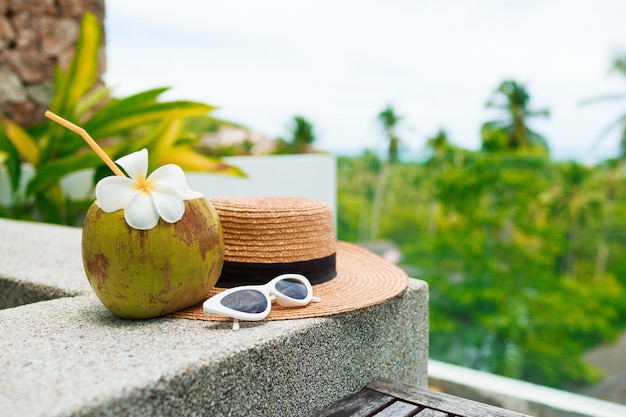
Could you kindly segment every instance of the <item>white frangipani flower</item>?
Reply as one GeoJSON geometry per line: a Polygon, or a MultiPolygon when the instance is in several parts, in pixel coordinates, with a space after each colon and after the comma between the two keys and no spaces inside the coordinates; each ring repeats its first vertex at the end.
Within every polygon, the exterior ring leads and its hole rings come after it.
{"type": "Polygon", "coordinates": [[[120,158],[116,161],[126,172],[131,177],[113,176],[105,177],[97,183],[95,190],[97,201],[101,209],[105,212],[112,212],[122,209],[128,225],[136,229],[147,230],[156,226],[160,218],[169,223],[173,223],[181,219],[185,210],[184,200],[189,194],[189,189],[184,172],[178,165],[170,164],[159,167],[147,177],[148,165],[148,151],[144,149],[138,151],[120,158]]]}

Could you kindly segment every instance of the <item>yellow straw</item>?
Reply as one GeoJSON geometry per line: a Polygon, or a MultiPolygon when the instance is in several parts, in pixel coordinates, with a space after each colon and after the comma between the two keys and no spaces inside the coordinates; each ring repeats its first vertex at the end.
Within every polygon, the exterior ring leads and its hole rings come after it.
{"type": "Polygon", "coordinates": [[[45,116],[72,131],[80,135],[87,143],[116,175],[121,176],[126,176],[120,169],[84,129],[49,111],[45,111],[45,116]]]}

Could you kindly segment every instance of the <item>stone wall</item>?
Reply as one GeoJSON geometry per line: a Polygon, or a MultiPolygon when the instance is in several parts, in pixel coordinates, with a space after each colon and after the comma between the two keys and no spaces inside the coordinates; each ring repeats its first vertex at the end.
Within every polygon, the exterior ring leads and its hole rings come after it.
{"type": "MultiPolygon", "coordinates": [[[[0,0],[0,112],[22,125],[29,125],[42,121],[53,92],[54,69],[56,65],[66,68],[73,55],[82,16],[86,12],[92,12],[103,22],[105,11],[105,0],[0,0]]],[[[104,71],[104,51],[101,52],[100,76],[104,71]]]]}

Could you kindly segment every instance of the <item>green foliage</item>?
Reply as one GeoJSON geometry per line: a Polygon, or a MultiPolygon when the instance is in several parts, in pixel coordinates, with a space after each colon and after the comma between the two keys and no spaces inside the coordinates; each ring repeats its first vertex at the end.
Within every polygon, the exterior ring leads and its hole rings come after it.
{"type": "Polygon", "coordinates": [[[296,154],[309,153],[314,151],[312,146],[316,139],[316,136],[312,122],[302,116],[296,115],[289,129],[292,137],[288,140],[282,139],[278,139],[276,148],[273,154],[296,154]]]}
{"type": "MultiPolygon", "coordinates": [[[[565,388],[592,383],[600,377],[600,373],[584,361],[583,354],[592,347],[612,341],[623,331],[626,320],[626,260],[622,255],[626,249],[626,163],[622,157],[590,168],[574,162],[550,161],[546,139],[528,127],[529,117],[548,117],[548,110],[529,110],[529,95],[524,86],[512,81],[503,81],[487,105],[500,111],[499,118],[482,124],[482,151],[474,152],[454,147],[443,129],[426,141],[430,156],[422,163],[385,163],[369,152],[358,158],[339,160],[338,193],[338,236],[359,243],[373,237],[394,242],[403,254],[402,265],[411,275],[427,280],[430,290],[430,357],[542,384],[565,388]],[[364,226],[373,219],[381,221],[377,234],[363,234],[364,226]],[[380,192],[380,179],[384,173],[384,193],[380,192]]],[[[621,72],[626,66],[620,61],[616,66],[621,72]]],[[[398,118],[389,117],[393,125],[398,118]]]]}
{"type": "MultiPolygon", "coordinates": [[[[626,247],[626,181],[619,163],[591,168],[571,162],[556,163],[541,155],[511,153],[473,152],[455,149],[438,140],[444,152],[437,152],[425,163],[397,163],[390,166],[378,237],[395,242],[403,254],[402,266],[413,275],[429,282],[431,297],[430,357],[560,388],[594,382],[601,375],[583,360],[584,352],[595,345],[616,339],[626,320],[626,264],[622,255],[626,247]]],[[[368,154],[357,158],[340,158],[338,165],[338,230],[340,238],[359,242],[359,225],[371,216],[377,169],[381,163],[372,160],[375,156],[368,154]]]]}
{"type": "MultiPolygon", "coordinates": [[[[82,21],[75,54],[66,71],[56,67],[55,76],[55,90],[50,106],[50,111],[83,127],[104,149],[114,159],[142,148],[148,148],[152,167],[174,162],[186,170],[200,170],[232,175],[244,175],[236,168],[222,163],[217,159],[201,155],[193,148],[193,142],[199,138],[183,126],[188,117],[202,118],[214,108],[208,104],[188,101],[160,102],[159,97],[167,88],[157,88],[123,98],[111,97],[108,88],[97,83],[98,51],[101,41],[101,26],[93,15],[87,13],[82,21]]],[[[0,114],[0,155],[9,177],[12,198],[9,207],[2,207],[0,215],[22,219],[30,219],[55,223],[80,224],[83,214],[92,200],[72,201],[62,190],[60,181],[69,174],[89,169],[95,169],[94,181],[110,173],[98,156],[89,150],[81,137],[52,121],[29,127],[19,126],[0,114]],[[22,162],[29,162],[34,170],[33,178],[22,178],[22,162]],[[21,185],[27,181],[25,189],[21,185]]]]}
{"type": "Polygon", "coordinates": [[[397,161],[399,152],[400,141],[396,131],[403,117],[396,114],[392,106],[388,106],[378,114],[377,119],[381,124],[383,130],[388,142],[387,147],[387,161],[390,163],[397,161]]]}
{"type": "Polygon", "coordinates": [[[504,118],[484,123],[481,129],[482,145],[484,151],[493,152],[512,151],[542,155],[547,154],[548,150],[547,142],[544,137],[530,129],[527,123],[528,118],[540,116],[546,118],[549,114],[548,110],[533,111],[528,108],[529,95],[525,87],[512,80],[506,80],[500,84],[492,99],[487,103],[487,107],[499,109],[503,113],[504,118]]]}

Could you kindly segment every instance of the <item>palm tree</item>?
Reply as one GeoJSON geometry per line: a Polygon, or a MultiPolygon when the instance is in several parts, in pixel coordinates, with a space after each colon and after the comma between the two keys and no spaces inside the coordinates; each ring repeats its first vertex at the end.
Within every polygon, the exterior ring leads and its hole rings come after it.
{"type": "Polygon", "coordinates": [[[298,153],[305,153],[311,150],[311,146],[316,139],[312,123],[302,116],[295,116],[293,120],[294,124],[291,132],[293,136],[291,144],[298,153]]]}
{"type": "Polygon", "coordinates": [[[289,129],[292,138],[288,141],[279,138],[275,153],[280,154],[292,154],[309,153],[314,151],[312,145],[316,138],[313,125],[311,122],[302,116],[296,115],[293,119],[293,123],[289,129]]]}
{"type": "Polygon", "coordinates": [[[378,114],[377,119],[381,122],[383,130],[388,140],[388,154],[387,161],[390,163],[394,163],[398,158],[399,147],[400,141],[396,133],[396,128],[403,117],[396,114],[393,108],[389,105],[382,111],[378,114]]]}
{"type": "Polygon", "coordinates": [[[379,173],[374,196],[370,229],[369,240],[375,240],[378,233],[384,198],[384,193],[391,164],[395,163],[398,158],[398,151],[400,140],[396,133],[396,129],[400,121],[403,117],[396,114],[392,106],[388,106],[377,115],[377,120],[381,122],[384,133],[388,140],[388,146],[387,159],[382,165],[379,173]]]}
{"type": "Polygon", "coordinates": [[[427,139],[426,147],[430,154],[430,157],[426,164],[431,165],[436,162],[440,164],[444,159],[452,157],[456,153],[461,152],[461,150],[449,141],[448,134],[444,129],[440,128],[435,135],[427,139]]]}
{"type": "MultiPolygon", "coordinates": [[[[559,213],[558,218],[563,221],[565,235],[564,240],[566,245],[560,259],[559,271],[564,275],[575,278],[581,275],[577,270],[576,258],[580,256],[581,248],[593,245],[597,246],[598,255],[596,259],[597,262],[605,263],[605,259],[601,261],[597,259],[606,256],[602,252],[607,250],[605,241],[606,233],[606,226],[603,222],[608,221],[606,207],[608,200],[605,191],[608,184],[604,172],[600,171],[596,173],[593,169],[574,162],[563,162],[556,165],[556,175],[553,193],[548,195],[548,200],[555,213],[559,213]],[[598,242],[589,233],[581,235],[586,228],[598,231],[598,242]]],[[[603,278],[605,266],[597,264],[594,278],[599,279],[603,278]]]]}
{"type": "Polygon", "coordinates": [[[512,80],[507,80],[502,82],[489,101],[486,106],[502,110],[505,116],[500,119],[487,122],[482,125],[481,132],[483,150],[490,152],[505,151],[519,151],[542,154],[548,154],[548,146],[544,137],[530,129],[527,124],[527,119],[533,117],[548,117],[550,112],[546,109],[536,111],[528,109],[529,95],[525,87],[512,80]]]}
{"type": "MultiPolygon", "coordinates": [[[[612,122],[603,130],[594,143],[594,147],[597,147],[603,139],[605,139],[609,132],[621,125],[621,129],[619,157],[621,159],[626,159],[626,115],[622,115],[612,122]]],[[[622,100],[626,98],[626,94],[622,93],[623,94],[616,94],[603,96],[590,99],[587,100],[582,103],[584,105],[600,101],[607,101],[622,100]]],[[[626,55],[624,56],[615,58],[611,69],[626,77],[626,55]]]]}

